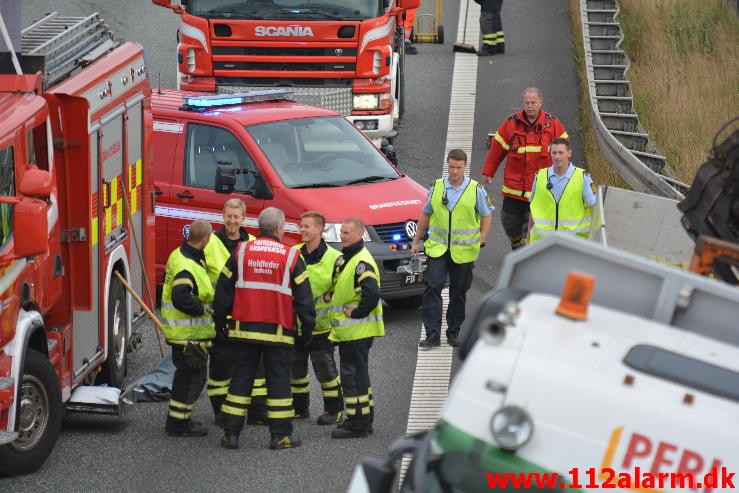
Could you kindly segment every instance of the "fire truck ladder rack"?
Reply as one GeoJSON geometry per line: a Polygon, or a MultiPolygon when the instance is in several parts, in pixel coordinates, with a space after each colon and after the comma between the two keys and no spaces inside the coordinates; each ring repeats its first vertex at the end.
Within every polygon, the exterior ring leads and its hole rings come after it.
{"type": "Polygon", "coordinates": [[[53,12],[44,16],[22,31],[21,52],[24,60],[32,61],[35,70],[39,70],[43,73],[44,87],[46,88],[65,78],[78,68],[87,65],[117,46],[112,33],[97,12],[87,17],[75,17],[63,16],[53,12]]]}

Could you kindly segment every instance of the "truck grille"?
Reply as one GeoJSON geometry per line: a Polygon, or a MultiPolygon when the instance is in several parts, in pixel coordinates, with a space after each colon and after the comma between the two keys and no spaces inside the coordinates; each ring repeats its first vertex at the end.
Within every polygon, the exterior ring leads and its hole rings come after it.
{"type": "Polygon", "coordinates": [[[283,56],[300,56],[311,57],[315,56],[326,57],[350,57],[355,58],[357,53],[357,48],[319,48],[297,47],[293,48],[251,47],[216,46],[212,49],[214,55],[256,56],[272,56],[276,57],[283,56]]]}
{"type": "Polygon", "coordinates": [[[308,71],[312,72],[331,71],[355,71],[356,65],[352,63],[335,62],[321,63],[283,62],[244,62],[220,61],[214,63],[214,70],[226,70],[241,71],[248,70],[252,71],[256,70],[263,71],[308,71]]]}
{"type": "Polygon", "coordinates": [[[378,225],[371,227],[380,241],[386,243],[411,243],[413,239],[408,237],[405,228],[406,221],[399,223],[395,223],[382,225],[378,225]],[[393,238],[397,236],[397,239],[393,238]]]}
{"type": "Polygon", "coordinates": [[[244,77],[217,77],[216,80],[217,87],[228,86],[253,87],[301,87],[324,88],[352,88],[352,79],[307,78],[282,78],[278,77],[272,78],[244,77]]]}

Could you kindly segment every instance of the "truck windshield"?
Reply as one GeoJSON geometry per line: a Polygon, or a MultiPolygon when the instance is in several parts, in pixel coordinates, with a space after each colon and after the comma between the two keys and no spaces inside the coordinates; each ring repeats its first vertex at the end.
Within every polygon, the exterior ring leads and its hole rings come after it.
{"type": "Polygon", "coordinates": [[[339,186],[388,181],[398,179],[400,175],[375,146],[363,136],[359,130],[342,117],[330,117],[320,117],[293,119],[247,126],[245,128],[266,156],[286,187],[293,188],[312,188],[339,186]]]}
{"type": "Polygon", "coordinates": [[[383,11],[383,0],[321,0],[317,1],[307,0],[245,0],[241,1],[225,0],[190,0],[186,6],[188,13],[205,18],[224,19],[292,20],[363,20],[380,16],[383,11]]]}

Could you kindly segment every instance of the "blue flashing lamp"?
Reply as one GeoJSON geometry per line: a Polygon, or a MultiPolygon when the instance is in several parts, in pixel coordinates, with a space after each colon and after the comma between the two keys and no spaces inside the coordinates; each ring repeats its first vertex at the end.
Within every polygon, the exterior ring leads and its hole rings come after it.
{"type": "Polygon", "coordinates": [[[401,235],[400,233],[396,233],[392,235],[392,240],[395,241],[400,241],[401,239],[401,235]]]}
{"type": "Polygon", "coordinates": [[[295,91],[287,90],[264,90],[260,91],[254,91],[224,95],[186,97],[183,105],[183,109],[196,110],[202,110],[219,107],[267,101],[289,100],[293,98],[295,91]]]}

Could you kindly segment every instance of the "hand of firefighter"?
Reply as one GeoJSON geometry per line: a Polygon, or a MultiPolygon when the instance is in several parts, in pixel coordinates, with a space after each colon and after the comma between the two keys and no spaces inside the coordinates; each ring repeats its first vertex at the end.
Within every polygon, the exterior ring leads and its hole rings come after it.
{"type": "Polygon", "coordinates": [[[351,318],[353,312],[357,307],[352,305],[350,306],[345,306],[343,310],[344,315],[351,318]]]}
{"type": "Polygon", "coordinates": [[[233,324],[233,320],[223,319],[215,320],[215,325],[216,339],[222,340],[226,340],[228,336],[228,332],[230,328],[232,328],[233,324]]]}
{"type": "Polygon", "coordinates": [[[198,370],[203,368],[207,365],[208,357],[207,349],[200,343],[191,341],[188,342],[183,350],[183,353],[186,357],[186,363],[188,367],[194,370],[198,370]]]}

